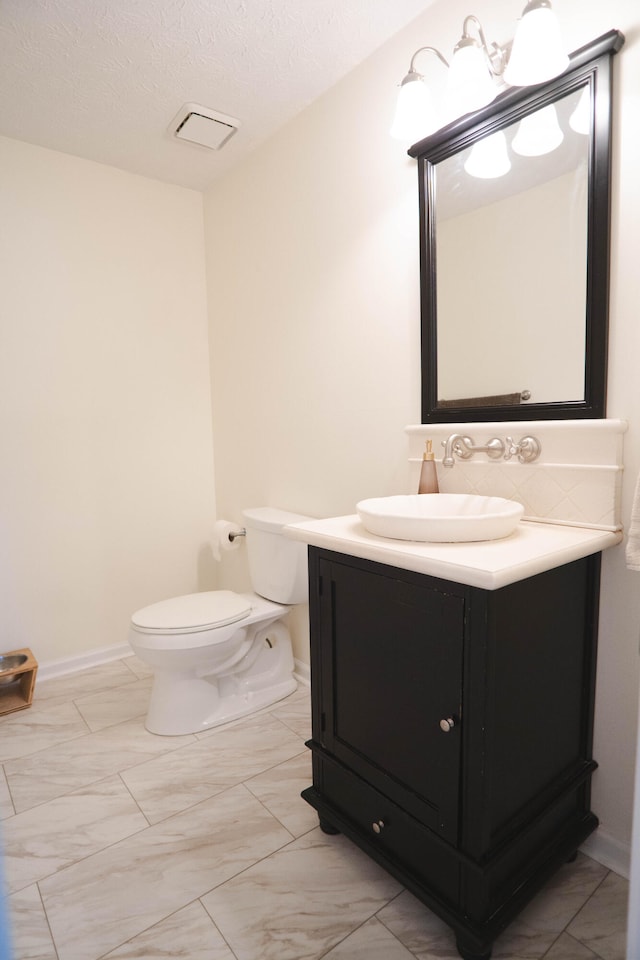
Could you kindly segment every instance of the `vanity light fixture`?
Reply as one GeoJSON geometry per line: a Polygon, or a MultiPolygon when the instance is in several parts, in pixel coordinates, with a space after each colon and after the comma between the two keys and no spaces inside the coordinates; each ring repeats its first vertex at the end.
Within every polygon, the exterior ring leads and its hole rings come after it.
{"type": "Polygon", "coordinates": [[[418,49],[412,56],[408,73],[401,82],[394,119],[389,133],[393,138],[412,143],[436,131],[443,124],[434,103],[432,95],[421,74],[416,71],[415,64],[416,59],[422,52],[430,52],[436,55],[446,68],[450,66],[437,48],[426,46],[418,49]]]}
{"type": "Polygon", "coordinates": [[[527,86],[549,81],[565,71],[569,64],[569,58],[563,43],[559,25],[551,7],[551,0],[529,0],[517,27],[510,56],[504,74],[504,81],[511,86],[527,86]]]}
{"type": "Polygon", "coordinates": [[[505,64],[504,52],[494,43],[490,49],[487,44],[481,23],[475,16],[470,15],[465,18],[463,25],[463,35],[454,48],[453,55],[448,77],[446,96],[449,114],[451,119],[466,113],[479,109],[493,101],[500,91],[494,79],[502,75],[505,64]],[[469,32],[472,24],[478,31],[479,40],[474,39],[469,32]]]}
{"type": "Polygon", "coordinates": [[[507,86],[527,86],[542,83],[562,73],[570,62],[561,40],[560,30],[549,0],[529,0],[518,24],[513,44],[487,43],[482,25],[476,16],[470,15],[464,19],[462,36],[454,48],[451,65],[436,48],[429,46],[419,48],[412,56],[409,71],[401,83],[394,120],[390,131],[391,137],[413,143],[435,132],[441,125],[488,105],[507,86]],[[438,117],[423,76],[415,69],[416,56],[426,51],[433,52],[449,70],[442,118],[438,117]]]}

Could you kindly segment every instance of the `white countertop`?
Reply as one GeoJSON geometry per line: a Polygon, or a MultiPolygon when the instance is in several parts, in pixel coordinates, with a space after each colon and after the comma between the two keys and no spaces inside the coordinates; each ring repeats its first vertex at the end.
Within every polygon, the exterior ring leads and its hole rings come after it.
{"type": "Polygon", "coordinates": [[[622,532],[612,532],[583,527],[522,520],[510,537],[499,540],[468,543],[438,543],[392,540],[368,533],[356,514],[328,519],[308,521],[287,526],[284,531],[291,538],[333,551],[472,586],[493,590],[606,549],[621,542],[622,532]]]}

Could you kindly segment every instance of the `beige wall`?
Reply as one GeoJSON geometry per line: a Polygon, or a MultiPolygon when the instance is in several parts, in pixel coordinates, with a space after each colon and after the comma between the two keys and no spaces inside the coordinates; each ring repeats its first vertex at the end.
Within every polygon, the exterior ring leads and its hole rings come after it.
{"type": "MultiPolygon", "coordinates": [[[[207,192],[205,202],[216,478],[219,514],[238,520],[242,505],[271,504],[318,516],[353,512],[358,498],[404,491],[406,447],[402,427],[420,420],[417,178],[414,164],[387,134],[396,87],[406,71],[411,52],[427,43],[449,51],[458,38],[468,3],[442,0],[268,142],[245,164],[207,192]]],[[[555,5],[572,50],[616,26],[630,37],[616,64],[609,415],[629,419],[623,516],[628,519],[634,482],[640,467],[640,395],[638,388],[640,274],[636,263],[640,240],[640,136],[636,122],[640,107],[640,59],[637,0],[559,0],[555,5]]],[[[637,689],[640,604],[637,575],[626,572],[622,548],[615,548],[604,559],[595,751],[601,765],[595,779],[594,804],[613,847],[624,851],[630,839],[637,689]]],[[[507,0],[487,0],[481,12],[487,34],[499,40],[509,39],[521,7],[507,0]]],[[[244,580],[243,560],[237,552],[223,561],[222,580],[233,585],[244,580]]],[[[309,657],[302,619],[298,618],[296,655],[309,657]]],[[[424,70],[439,70],[436,60],[424,70]]]]}
{"type": "Polygon", "coordinates": [[[212,565],[206,543],[214,513],[210,401],[201,195],[26,144],[0,138],[0,261],[2,273],[0,371],[0,455],[1,459],[0,538],[0,601],[3,650],[29,645],[41,665],[127,642],[129,615],[143,604],[212,584],[212,565]]]}

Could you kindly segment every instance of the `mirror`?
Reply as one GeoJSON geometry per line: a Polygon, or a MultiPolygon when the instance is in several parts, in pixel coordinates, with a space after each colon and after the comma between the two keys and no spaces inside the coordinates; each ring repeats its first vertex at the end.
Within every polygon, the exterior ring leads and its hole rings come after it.
{"type": "Polygon", "coordinates": [[[409,154],[418,158],[420,191],[422,335],[422,422],[439,422],[598,417],[605,416],[608,309],[610,122],[612,55],[620,49],[625,38],[616,30],[572,54],[570,66],[560,78],[534,88],[509,89],[485,109],[454,123],[410,148],[409,154]]]}

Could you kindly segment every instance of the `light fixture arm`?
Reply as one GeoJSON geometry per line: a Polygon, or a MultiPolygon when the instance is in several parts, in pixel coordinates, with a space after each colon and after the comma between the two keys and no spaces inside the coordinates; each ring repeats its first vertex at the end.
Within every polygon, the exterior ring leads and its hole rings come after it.
{"type": "Polygon", "coordinates": [[[415,67],[415,62],[418,55],[423,52],[431,52],[435,54],[447,69],[449,67],[449,63],[437,49],[431,46],[424,46],[415,51],[411,59],[408,76],[414,74],[419,74],[415,67]]]}
{"type": "Polygon", "coordinates": [[[508,48],[499,46],[497,43],[493,42],[489,46],[480,20],[474,15],[469,15],[465,17],[463,24],[463,34],[454,51],[469,44],[476,44],[477,42],[471,35],[469,29],[470,24],[473,24],[477,30],[481,46],[487,59],[489,68],[494,77],[501,77],[504,72],[508,56],[508,48]]]}

